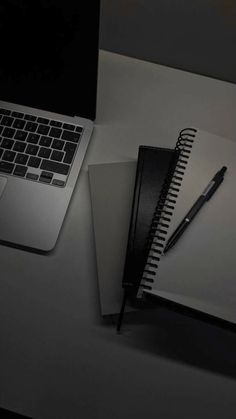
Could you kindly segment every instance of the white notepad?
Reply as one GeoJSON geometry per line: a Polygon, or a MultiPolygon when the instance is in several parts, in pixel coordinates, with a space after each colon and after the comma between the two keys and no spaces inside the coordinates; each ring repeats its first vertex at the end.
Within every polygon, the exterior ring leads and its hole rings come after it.
{"type": "MultiPolygon", "coordinates": [[[[101,313],[103,315],[115,314],[119,313],[123,296],[122,281],[125,259],[128,237],[136,169],[136,160],[131,162],[111,163],[89,165],[89,177],[92,206],[94,231],[96,251],[98,281],[100,301],[101,313]]],[[[126,311],[134,310],[128,303],[126,311]]]]}
{"type": "Polygon", "coordinates": [[[154,278],[154,282],[150,284],[144,278],[143,283],[152,287],[144,292],[150,293],[201,311],[231,322],[236,323],[236,143],[232,141],[203,131],[197,130],[189,157],[186,166],[178,195],[165,240],[165,244],[168,239],[218,170],[227,165],[224,180],[210,200],[202,207],[192,222],[174,246],[166,255],[162,255],[158,264],[158,268],[152,268],[148,265],[145,269],[155,271],[155,275],[145,274],[147,279],[154,278]]]}

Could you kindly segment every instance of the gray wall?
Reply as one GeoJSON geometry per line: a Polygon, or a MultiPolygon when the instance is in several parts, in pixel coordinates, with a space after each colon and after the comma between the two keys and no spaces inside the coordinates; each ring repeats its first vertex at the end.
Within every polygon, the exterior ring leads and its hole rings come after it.
{"type": "Polygon", "coordinates": [[[236,56],[235,52],[236,38],[236,0],[230,0],[108,0],[101,0],[101,20],[100,47],[107,50],[150,61],[207,75],[229,81],[236,82],[236,56]]]}

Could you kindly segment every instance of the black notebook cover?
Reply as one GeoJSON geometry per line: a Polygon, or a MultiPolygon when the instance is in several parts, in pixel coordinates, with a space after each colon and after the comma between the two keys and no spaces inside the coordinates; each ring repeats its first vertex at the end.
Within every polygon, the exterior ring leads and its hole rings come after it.
{"type": "Polygon", "coordinates": [[[139,286],[143,273],[149,249],[148,244],[148,238],[150,238],[150,230],[155,212],[163,186],[166,182],[171,169],[177,157],[175,150],[163,148],[146,146],[140,146],[139,150],[134,192],[131,216],[126,256],[123,280],[123,287],[127,290],[130,297],[136,297],[139,286]]]}

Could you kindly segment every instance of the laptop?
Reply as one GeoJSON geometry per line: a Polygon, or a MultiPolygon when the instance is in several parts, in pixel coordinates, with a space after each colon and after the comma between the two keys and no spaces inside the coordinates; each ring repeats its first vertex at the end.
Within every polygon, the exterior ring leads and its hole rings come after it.
{"type": "Polygon", "coordinates": [[[1,0],[0,9],[1,58],[0,69],[0,243],[45,252],[51,251],[56,243],[92,133],[96,110],[96,97],[98,56],[99,0],[21,0],[1,0]]]}

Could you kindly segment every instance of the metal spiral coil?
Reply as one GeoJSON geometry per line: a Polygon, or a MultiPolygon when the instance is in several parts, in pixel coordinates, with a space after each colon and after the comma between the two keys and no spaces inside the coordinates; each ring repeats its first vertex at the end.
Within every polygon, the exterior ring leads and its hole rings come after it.
{"type": "Polygon", "coordinates": [[[191,150],[197,130],[193,128],[184,128],[180,133],[175,148],[174,158],[171,164],[159,197],[151,224],[147,244],[148,251],[147,252],[148,256],[137,296],[142,298],[143,290],[151,290],[157,271],[159,262],[165,246],[166,236],[179,192],[188,160],[190,156],[191,150]]]}

